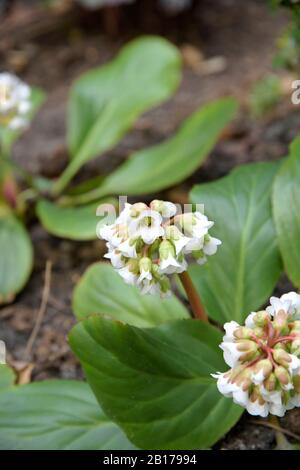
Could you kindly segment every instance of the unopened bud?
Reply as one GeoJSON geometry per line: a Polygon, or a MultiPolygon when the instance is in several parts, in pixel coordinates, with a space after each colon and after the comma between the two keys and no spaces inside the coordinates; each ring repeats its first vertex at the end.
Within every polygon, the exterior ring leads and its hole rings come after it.
{"type": "Polygon", "coordinates": [[[281,348],[279,349],[275,349],[273,353],[273,357],[276,362],[284,367],[288,368],[291,362],[291,359],[288,353],[281,348]]]}
{"type": "Polygon", "coordinates": [[[260,327],[264,327],[267,324],[270,319],[270,318],[269,314],[265,311],[258,311],[255,315],[253,319],[256,325],[260,327]]]}
{"type": "Polygon", "coordinates": [[[274,319],[273,324],[274,329],[282,333],[288,332],[288,314],[287,312],[283,310],[279,310],[274,319]]]}
{"type": "Polygon", "coordinates": [[[253,330],[249,329],[251,328],[243,327],[239,327],[234,331],[233,335],[238,339],[249,339],[251,338],[253,334],[253,330]]]}
{"type": "Polygon", "coordinates": [[[267,378],[264,382],[264,385],[267,391],[271,392],[275,390],[276,388],[276,377],[274,373],[272,372],[267,378]]]}
{"type": "Polygon", "coordinates": [[[127,262],[127,266],[130,272],[132,272],[134,274],[138,274],[139,272],[139,263],[138,259],[132,259],[134,258],[130,259],[128,263],[127,262]]]}
{"type": "Polygon", "coordinates": [[[255,386],[252,391],[252,392],[249,397],[251,402],[253,402],[258,401],[260,405],[262,405],[266,402],[265,401],[262,396],[260,392],[260,390],[258,386],[255,386]]]}
{"type": "Polygon", "coordinates": [[[160,283],[161,289],[163,293],[167,293],[170,289],[170,282],[168,277],[167,276],[163,276],[160,280],[160,283]]]}
{"type": "Polygon", "coordinates": [[[159,249],[160,260],[168,259],[169,256],[175,257],[175,249],[172,243],[167,240],[163,240],[160,244],[159,249]]]}
{"type": "Polygon", "coordinates": [[[152,267],[152,263],[151,259],[147,257],[144,257],[140,259],[139,264],[140,271],[149,272],[151,271],[152,267]]]}
{"type": "Polygon", "coordinates": [[[272,362],[268,359],[262,359],[256,363],[254,367],[254,371],[255,373],[259,373],[261,370],[265,379],[266,378],[272,373],[273,367],[272,362]]]}
{"type": "Polygon", "coordinates": [[[132,217],[136,217],[140,215],[143,211],[148,209],[147,205],[143,203],[136,203],[132,205],[130,212],[130,216],[132,217]]]}
{"type": "Polygon", "coordinates": [[[258,351],[257,344],[250,340],[245,340],[238,340],[237,345],[237,350],[244,353],[239,357],[242,362],[251,360],[252,359],[257,355],[258,351]]]}
{"type": "Polygon", "coordinates": [[[286,369],[284,367],[280,366],[276,367],[274,372],[276,377],[281,384],[284,385],[288,385],[290,382],[290,376],[286,369]]]}

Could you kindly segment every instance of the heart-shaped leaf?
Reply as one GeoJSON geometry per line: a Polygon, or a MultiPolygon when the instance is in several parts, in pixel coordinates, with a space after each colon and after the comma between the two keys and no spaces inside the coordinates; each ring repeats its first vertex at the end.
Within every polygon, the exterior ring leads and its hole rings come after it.
{"type": "Polygon", "coordinates": [[[68,140],[72,161],[57,183],[56,190],[61,190],[84,163],[114,146],[132,126],[138,117],[148,109],[160,103],[172,95],[179,83],[181,63],[179,52],[172,44],[159,37],[145,37],[133,41],[126,45],[112,62],[87,73],[76,81],[71,92],[68,120],[68,140]]]}
{"type": "Polygon", "coordinates": [[[130,195],[150,193],[169,187],[183,180],[190,175],[205,159],[215,144],[221,132],[233,117],[237,107],[236,101],[232,98],[224,98],[206,105],[187,119],[175,135],[169,139],[152,147],[140,150],[135,153],[122,165],[104,180],[98,187],[80,198],[83,201],[93,200],[104,195],[115,194],[123,194],[130,195]]]}
{"type": "Polygon", "coordinates": [[[33,253],[30,239],[23,225],[15,216],[8,212],[0,207],[0,245],[1,249],[0,262],[0,304],[12,301],[17,293],[23,288],[28,279],[31,272],[33,260],[33,253]]]}
{"type": "Polygon", "coordinates": [[[274,182],[273,199],[273,205],[274,217],[278,240],[286,271],[289,277],[296,287],[300,289],[300,136],[290,145],[290,153],[289,158],[285,159],[279,170],[274,182]]]}
{"type": "Polygon", "coordinates": [[[119,274],[118,275],[110,265],[103,263],[99,263],[90,267],[81,279],[74,291],[73,302],[73,309],[77,318],[81,319],[96,313],[106,314],[117,320],[141,327],[151,327],[172,320],[190,317],[184,306],[179,302],[175,296],[167,299],[163,300],[157,296],[145,295],[143,297],[138,289],[125,283],[119,274]]]}
{"type": "Polygon", "coordinates": [[[210,316],[217,321],[222,322],[234,320],[242,322],[251,311],[261,307],[273,291],[281,272],[281,263],[271,209],[271,193],[272,183],[278,166],[274,163],[260,163],[242,166],[232,171],[230,175],[212,183],[198,185],[191,191],[191,199],[193,203],[203,203],[208,217],[216,223],[211,233],[222,240],[222,245],[215,256],[211,257],[206,266],[195,265],[191,267],[190,272],[210,316]]]}
{"type": "Polygon", "coordinates": [[[1,392],[13,386],[14,384],[15,378],[15,374],[13,370],[8,366],[4,364],[0,364],[0,392],[1,392]]]}
{"type": "Polygon", "coordinates": [[[128,436],[139,448],[150,449],[191,449],[208,448],[227,432],[235,424],[243,410],[218,392],[215,381],[209,374],[224,369],[224,363],[218,346],[221,341],[221,333],[215,328],[203,322],[195,320],[180,320],[150,329],[140,329],[96,316],[95,315],[75,326],[70,335],[70,343],[73,350],[80,360],[92,389],[103,408],[124,430],[128,436]]]}
{"type": "Polygon", "coordinates": [[[37,205],[37,214],[42,224],[48,232],[59,237],[75,240],[92,240],[97,238],[97,231],[102,223],[104,224],[107,219],[107,213],[102,216],[97,216],[97,210],[102,204],[109,205],[113,208],[116,206],[116,199],[110,198],[86,205],[78,207],[63,207],[46,200],[40,200],[37,205]]]}
{"type": "Polygon", "coordinates": [[[134,449],[133,445],[129,442],[121,430],[111,421],[106,417],[97,403],[87,384],[77,381],[52,381],[38,382],[22,386],[14,387],[0,394],[0,449],[11,450],[92,450],[134,449]]]}

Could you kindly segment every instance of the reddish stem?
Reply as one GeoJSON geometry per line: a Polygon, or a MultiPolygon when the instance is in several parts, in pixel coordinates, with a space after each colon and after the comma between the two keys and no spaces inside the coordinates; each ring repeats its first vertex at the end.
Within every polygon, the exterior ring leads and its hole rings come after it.
{"type": "Polygon", "coordinates": [[[186,271],[179,274],[180,279],[189,300],[190,304],[194,317],[203,321],[208,322],[208,318],[199,296],[196,290],[188,273],[186,271]]]}

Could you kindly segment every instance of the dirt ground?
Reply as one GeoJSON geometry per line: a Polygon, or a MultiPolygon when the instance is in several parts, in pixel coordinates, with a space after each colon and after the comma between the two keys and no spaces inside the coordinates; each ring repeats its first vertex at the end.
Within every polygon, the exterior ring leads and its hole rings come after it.
{"type": "MultiPolygon", "coordinates": [[[[127,14],[125,10],[118,26],[118,34],[105,20],[102,13],[90,15],[77,8],[70,14],[61,11],[55,13],[59,19],[51,22],[50,16],[41,14],[36,23],[30,24],[28,10],[36,10],[33,2],[19,2],[17,9],[0,22],[0,69],[14,71],[31,84],[43,87],[48,92],[48,99],[32,127],[14,147],[14,158],[33,173],[55,178],[65,165],[68,157],[65,142],[65,113],[70,83],[82,72],[111,58],[125,41],[144,33],[163,34],[181,47],[185,62],[182,83],[176,95],[167,103],[141,117],[132,132],[111,152],[86,166],[80,178],[111,171],[135,149],[150,145],[173,133],[181,121],[205,101],[229,94],[237,96],[241,103],[241,111],[226,135],[222,138],[205,163],[188,181],[166,192],[167,197],[184,202],[193,184],[221,177],[237,164],[254,161],[274,160],[285,155],[288,144],[300,131],[299,109],[290,105],[288,100],[273,110],[272,114],[258,121],[249,116],[246,104],[249,91],[253,83],[271,71],[276,39],[287,23],[287,17],[281,12],[272,15],[263,1],[247,0],[203,0],[196,3],[193,12],[170,18],[156,15],[150,8],[145,16],[138,6],[128,7],[127,14]],[[219,57],[220,71],[209,70],[209,59],[219,57]],[[196,63],[202,53],[206,61],[207,69],[199,71],[196,63]]],[[[23,361],[27,342],[34,325],[41,300],[46,260],[51,260],[53,264],[50,299],[44,319],[29,359],[34,365],[32,380],[60,377],[69,379],[82,377],[80,366],[69,349],[65,336],[75,322],[71,308],[71,294],[76,283],[86,268],[101,257],[103,250],[102,242],[77,243],[49,236],[33,218],[30,229],[35,251],[35,267],[29,283],[13,304],[0,309],[0,324],[1,338],[6,342],[10,360],[23,361]]],[[[222,441],[216,445],[217,449],[269,449],[275,446],[275,435],[272,429],[258,423],[255,418],[245,415],[222,441]]],[[[300,410],[290,411],[282,421],[282,426],[300,435],[300,410]]],[[[284,278],[279,287],[278,292],[288,289],[288,282],[284,278]]]]}

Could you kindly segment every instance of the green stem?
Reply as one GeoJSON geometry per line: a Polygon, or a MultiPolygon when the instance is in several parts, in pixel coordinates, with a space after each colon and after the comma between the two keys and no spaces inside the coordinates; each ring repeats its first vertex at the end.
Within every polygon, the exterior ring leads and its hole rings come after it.
{"type": "Polygon", "coordinates": [[[179,277],[189,300],[190,304],[194,317],[203,321],[208,322],[208,317],[203,306],[200,298],[197,292],[187,271],[186,271],[179,274],[179,277]]]}
{"type": "Polygon", "coordinates": [[[54,184],[53,189],[53,196],[57,196],[62,193],[64,189],[65,189],[76,174],[79,169],[80,166],[78,164],[75,160],[71,160],[70,162],[63,172],[54,184]]]}

